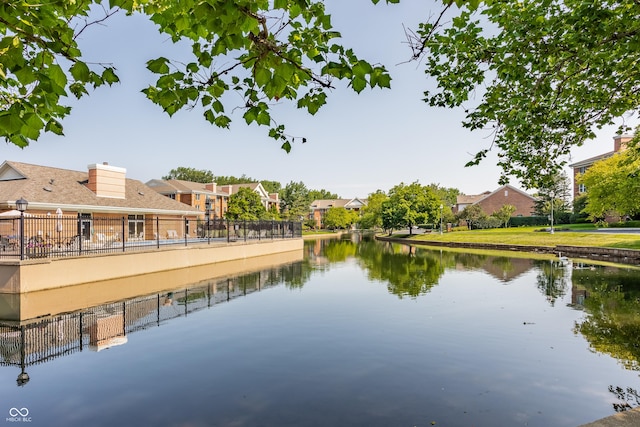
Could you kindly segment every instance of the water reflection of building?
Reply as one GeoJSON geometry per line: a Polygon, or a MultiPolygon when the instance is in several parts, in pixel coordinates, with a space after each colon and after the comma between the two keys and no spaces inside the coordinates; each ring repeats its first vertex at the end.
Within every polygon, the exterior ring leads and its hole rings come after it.
{"type": "Polygon", "coordinates": [[[589,294],[587,290],[583,287],[579,285],[573,284],[572,287],[571,299],[571,303],[572,307],[579,309],[583,309],[585,300],[588,298],[589,294]]]}
{"type": "Polygon", "coordinates": [[[193,287],[143,296],[118,302],[91,307],[75,312],[23,322],[0,320],[0,366],[13,366],[21,368],[17,382],[21,387],[30,380],[25,368],[87,349],[95,351],[100,351],[111,347],[126,344],[129,334],[146,329],[152,326],[159,326],[172,319],[184,316],[254,292],[281,284],[287,267],[281,267],[230,278],[216,279],[193,287]]]}

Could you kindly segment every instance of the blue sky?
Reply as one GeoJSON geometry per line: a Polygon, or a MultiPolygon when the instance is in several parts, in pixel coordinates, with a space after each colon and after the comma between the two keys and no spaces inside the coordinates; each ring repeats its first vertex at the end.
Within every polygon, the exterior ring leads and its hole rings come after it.
{"type": "MultiPolygon", "coordinates": [[[[421,0],[406,0],[397,5],[372,5],[370,0],[328,0],[326,4],[344,44],[353,47],[357,54],[370,62],[386,64],[393,77],[391,90],[366,90],[358,96],[340,82],[329,96],[328,103],[314,117],[286,105],[277,106],[273,112],[278,122],[286,124],[288,134],[307,137],[307,144],[296,143],[289,155],[280,149],[278,143],[268,137],[265,129],[245,124],[239,112],[232,115],[231,130],[218,129],[204,120],[200,111],[182,111],[170,118],[139,92],[154,80],[145,67],[146,60],[161,56],[177,59],[184,58],[187,45],[175,46],[143,17],[118,15],[108,20],[104,26],[93,27],[83,34],[80,44],[87,61],[110,62],[117,68],[121,83],[112,87],[99,88],[80,101],[68,100],[74,111],[64,121],[65,137],[47,134],[24,150],[8,144],[3,149],[4,159],[84,171],[88,164],[104,162],[127,169],[127,176],[144,182],[161,176],[179,166],[207,169],[220,176],[241,175],[286,183],[303,181],[309,189],[326,189],[344,198],[363,197],[378,189],[386,191],[400,182],[434,183],[459,189],[467,195],[496,189],[500,172],[496,165],[496,153],[492,153],[481,165],[469,168],[463,166],[476,152],[490,144],[490,132],[471,132],[461,127],[462,111],[430,108],[421,99],[424,91],[432,86],[417,63],[406,63],[411,53],[405,43],[404,27],[412,28],[439,10],[437,3],[421,0]]],[[[613,126],[600,131],[596,139],[573,151],[571,162],[612,150],[613,126]]]]}

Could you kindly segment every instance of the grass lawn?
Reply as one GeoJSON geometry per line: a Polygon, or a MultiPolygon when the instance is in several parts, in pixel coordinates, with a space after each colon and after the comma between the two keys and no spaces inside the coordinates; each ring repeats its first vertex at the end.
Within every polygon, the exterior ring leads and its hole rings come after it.
{"type": "Polygon", "coordinates": [[[551,246],[562,245],[640,249],[640,234],[621,234],[591,232],[587,229],[576,231],[555,231],[553,235],[547,231],[540,231],[541,227],[519,227],[517,228],[507,228],[484,230],[456,231],[440,235],[437,230],[430,233],[410,236],[406,234],[394,234],[394,237],[405,237],[416,240],[429,241],[510,244],[540,246],[551,246]]]}

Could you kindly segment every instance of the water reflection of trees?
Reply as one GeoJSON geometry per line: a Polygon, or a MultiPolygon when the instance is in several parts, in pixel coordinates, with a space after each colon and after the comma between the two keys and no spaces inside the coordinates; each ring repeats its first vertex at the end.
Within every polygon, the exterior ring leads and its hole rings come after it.
{"type": "Polygon", "coordinates": [[[552,307],[554,305],[557,299],[565,296],[568,289],[569,276],[567,267],[562,263],[555,260],[548,261],[536,261],[535,263],[538,268],[538,272],[536,278],[538,290],[544,295],[552,307]]]}
{"type": "Polygon", "coordinates": [[[594,351],[607,354],[615,358],[627,369],[640,371],[640,283],[638,279],[639,271],[610,268],[599,268],[595,270],[573,270],[573,293],[581,292],[586,296],[583,305],[588,315],[584,320],[575,324],[574,332],[582,334],[588,341],[594,351]]]}
{"type": "Polygon", "coordinates": [[[361,265],[365,267],[370,280],[378,280],[386,282],[389,292],[401,298],[405,296],[415,297],[428,292],[437,283],[444,272],[444,262],[454,263],[453,257],[448,253],[421,250],[412,246],[387,244],[363,241],[358,245],[358,258],[361,265]]]}
{"type": "Polygon", "coordinates": [[[636,389],[629,387],[625,389],[618,387],[614,387],[610,385],[608,391],[615,395],[619,402],[613,404],[614,410],[617,412],[623,412],[636,407],[640,406],[640,395],[636,389]]]}

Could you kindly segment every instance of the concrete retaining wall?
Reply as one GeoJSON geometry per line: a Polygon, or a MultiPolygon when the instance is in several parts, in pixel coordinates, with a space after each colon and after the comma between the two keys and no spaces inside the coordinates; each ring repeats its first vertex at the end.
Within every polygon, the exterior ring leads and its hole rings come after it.
{"type": "Polygon", "coordinates": [[[303,239],[283,239],[246,243],[242,242],[212,246],[207,245],[163,248],[151,251],[108,254],[101,256],[88,256],[61,258],[37,259],[19,261],[0,261],[0,293],[22,293],[38,291],[86,283],[139,275],[243,259],[291,251],[301,251],[303,247],[303,239]]]}
{"type": "Polygon", "coordinates": [[[415,245],[437,246],[461,248],[469,248],[508,251],[528,252],[561,255],[572,258],[580,258],[634,265],[640,265],[640,250],[596,247],[586,247],[562,245],[552,246],[541,246],[483,243],[447,242],[438,241],[410,240],[403,238],[397,238],[381,236],[376,236],[376,240],[387,241],[397,243],[415,245]]]}

